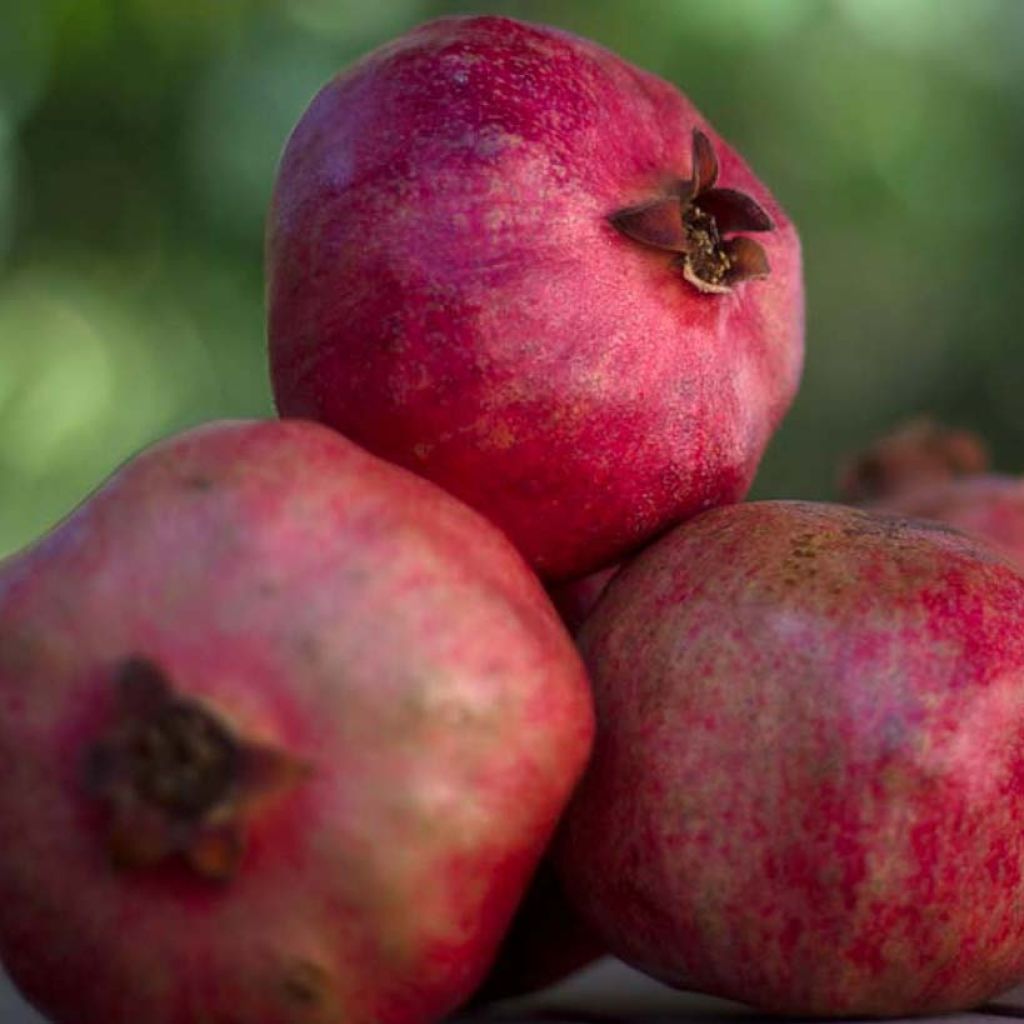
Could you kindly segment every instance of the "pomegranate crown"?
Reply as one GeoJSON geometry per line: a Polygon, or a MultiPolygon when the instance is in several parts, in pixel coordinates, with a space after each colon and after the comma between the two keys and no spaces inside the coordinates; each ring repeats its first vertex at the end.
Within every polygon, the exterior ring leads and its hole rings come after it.
{"type": "Polygon", "coordinates": [[[625,208],[611,215],[611,222],[622,234],[643,245],[677,254],[674,262],[687,280],[703,293],[727,293],[744,280],[768,276],[770,268],[764,249],[754,240],[744,236],[725,238],[737,232],[763,232],[775,229],[771,218],[753,198],[737,190],[715,187],[719,171],[718,160],[711,142],[703,132],[694,129],[691,178],[675,182],[668,193],[643,203],[625,208]]]}
{"type": "Polygon", "coordinates": [[[112,863],[119,868],[150,868],[178,856],[196,875],[224,882],[236,874],[245,848],[247,820],[255,804],[301,780],[310,767],[284,752],[240,737],[213,711],[199,702],[176,693],[162,668],[147,658],[133,655],[118,666],[115,675],[119,695],[117,719],[89,750],[84,767],[87,793],[107,806],[109,813],[106,846],[112,863]]]}

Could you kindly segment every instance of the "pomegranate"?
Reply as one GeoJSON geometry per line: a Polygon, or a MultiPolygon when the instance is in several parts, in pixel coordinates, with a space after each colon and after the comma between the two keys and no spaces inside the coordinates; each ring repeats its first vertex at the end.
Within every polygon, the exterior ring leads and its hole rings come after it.
{"type": "Polygon", "coordinates": [[[298,123],[283,155],[269,217],[267,248],[270,362],[276,403],[282,415],[320,419],[371,450],[437,482],[497,523],[547,580],[569,579],[607,565],[667,525],[707,507],[743,498],[770,435],[794,396],[802,362],[803,298],[799,237],[782,208],[679,90],[590,42],[560,31],[499,17],[460,17],[427,23],[370,54],[325,86],[298,123]]]}
{"type": "Polygon", "coordinates": [[[43,541],[2,565],[0,592],[0,957],[28,998],[60,1024],[194,1024],[200,1020],[252,1024],[433,1021],[466,998],[482,979],[588,752],[592,711],[582,665],[540,585],[499,531],[432,485],[370,456],[322,425],[294,422],[212,424],[164,442],[135,459],[43,541]]]}
{"type": "Polygon", "coordinates": [[[576,632],[588,616],[620,567],[618,564],[595,572],[576,580],[568,581],[549,588],[549,594],[564,623],[572,634],[576,632]]]}
{"type": "Polygon", "coordinates": [[[614,954],[665,982],[787,1014],[852,1017],[935,1013],[974,1005],[1024,978],[1024,578],[986,546],[939,524],[810,502],[760,502],[712,510],[663,537],[620,572],[577,638],[592,675],[599,724],[594,755],[559,832],[558,865],[570,897],[614,954]]]}
{"type": "Polygon", "coordinates": [[[550,986],[601,956],[605,949],[590,929],[586,927],[567,901],[561,884],[549,859],[544,859],[502,943],[497,960],[471,1002],[475,1005],[517,997],[550,986]]]}
{"type": "Polygon", "coordinates": [[[1024,566],[1024,478],[990,472],[988,450],[981,438],[971,432],[945,427],[925,417],[913,421],[877,442],[845,465],[840,478],[840,491],[847,500],[861,500],[876,509],[945,522],[987,541],[1016,563],[1024,566]]]}

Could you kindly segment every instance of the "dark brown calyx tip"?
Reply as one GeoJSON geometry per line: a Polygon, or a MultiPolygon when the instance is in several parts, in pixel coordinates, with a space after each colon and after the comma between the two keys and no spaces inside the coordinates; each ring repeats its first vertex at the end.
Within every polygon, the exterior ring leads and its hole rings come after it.
{"type": "Polygon", "coordinates": [[[109,810],[107,849],[113,865],[123,868],[148,868],[176,856],[200,876],[223,880],[232,877],[243,858],[247,820],[255,802],[295,783],[309,771],[303,763],[284,752],[240,738],[219,715],[199,701],[178,695],[159,665],[147,659],[132,656],[117,668],[118,703],[116,720],[88,751],[85,767],[86,790],[109,810]]]}
{"type": "Polygon", "coordinates": [[[837,488],[841,499],[852,503],[879,500],[923,486],[941,483],[955,478],[980,474],[988,470],[990,463],[989,451],[983,440],[971,431],[947,427],[928,416],[921,416],[907,422],[845,461],[839,471],[837,488]]]}
{"type": "Polygon", "coordinates": [[[715,187],[719,172],[717,157],[710,141],[701,130],[694,130],[691,178],[677,182],[670,193],[615,212],[609,219],[620,232],[640,244],[677,254],[674,262],[687,280],[702,292],[727,293],[744,280],[767,276],[770,268],[766,253],[758,243],[747,237],[725,238],[738,232],[763,232],[773,230],[774,224],[767,213],[752,197],[733,189],[715,187]]]}

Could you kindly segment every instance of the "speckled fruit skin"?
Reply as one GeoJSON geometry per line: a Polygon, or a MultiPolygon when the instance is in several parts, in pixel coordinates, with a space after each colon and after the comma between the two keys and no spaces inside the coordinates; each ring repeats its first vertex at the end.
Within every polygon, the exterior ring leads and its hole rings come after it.
{"type": "Polygon", "coordinates": [[[373,451],[441,484],[500,526],[547,579],[570,579],[610,563],[671,522],[744,496],[769,436],[794,396],[802,361],[803,303],[799,237],[786,215],[745,164],[676,88],[588,41],[557,30],[496,17],[468,17],[432,21],[372,53],[328,84],[304,113],[283,155],[268,223],[269,339],[274,394],[281,414],[321,420],[373,451]],[[772,270],[767,278],[743,282],[727,295],[703,294],[686,281],[663,252],[639,245],[614,229],[608,217],[690,176],[694,129],[705,132],[720,159],[720,185],[750,194],[769,213],[777,228],[759,235],[772,270]]]}
{"type": "Polygon", "coordinates": [[[813,1016],[898,1016],[970,1007],[1024,978],[1024,577],[986,547],[947,527],[838,506],[766,501],[713,510],[670,532],[620,572],[577,638],[592,676],[598,719],[595,755],[560,830],[559,866],[571,898],[616,954],[668,983],[746,1002],[770,1011],[813,1016]]]}
{"type": "Polygon", "coordinates": [[[0,957],[27,996],[60,1024],[318,1024],[434,1021],[468,996],[487,967],[588,751],[593,716],[582,665],[539,584],[498,530],[430,484],[378,460],[324,427],[295,421],[210,424],[155,446],[127,465],[48,537],[2,565],[0,592],[0,957]],[[114,714],[113,666],[140,652],[160,665],[184,695],[214,709],[234,728],[303,760],[310,774],[251,817],[247,848],[234,878],[215,883],[172,861],[150,869],[116,870],[104,848],[102,812],[82,788],[86,753],[114,714]]]}
{"type": "Polygon", "coordinates": [[[1024,566],[1024,478],[992,473],[955,478],[900,491],[872,503],[870,507],[889,512],[941,521],[987,541],[1020,566],[1024,566]]]}

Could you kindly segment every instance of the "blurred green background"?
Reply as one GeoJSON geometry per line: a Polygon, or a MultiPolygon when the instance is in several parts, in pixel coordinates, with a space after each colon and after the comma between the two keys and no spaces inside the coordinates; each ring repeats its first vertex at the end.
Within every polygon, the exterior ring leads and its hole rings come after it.
{"type": "Polygon", "coordinates": [[[420,21],[446,12],[498,12],[550,22],[592,37],[679,84],[746,156],[792,214],[804,236],[808,289],[808,361],[803,391],[765,461],[755,492],[762,496],[828,496],[838,456],[910,413],[926,410],[987,433],[1004,467],[1024,470],[1024,418],[1016,389],[1024,379],[1024,348],[1017,339],[1024,251],[1024,4],[1019,0],[530,0],[467,4],[419,0],[0,0],[0,556],[26,543],[64,514],[124,458],[157,437],[202,419],[272,412],[264,356],[261,230],[276,163],[289,130],[321,83],[359,54],[420,21]]]}

